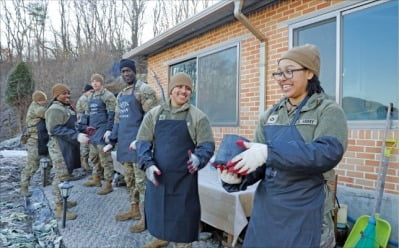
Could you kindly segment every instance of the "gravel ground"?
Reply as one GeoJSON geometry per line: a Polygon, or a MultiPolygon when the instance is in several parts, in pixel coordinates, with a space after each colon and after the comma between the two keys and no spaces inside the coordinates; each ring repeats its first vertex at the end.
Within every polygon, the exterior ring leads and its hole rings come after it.
{"type": "MultiPolygon", "coordinates": [[[[143,247],[144,244],[152,240],[152,236],[146,231],[138,234],[134,234],[129,231],[129,227],[137,222],[133,220],[123,221],[116,221],[115,214],[128,211],[130,207],[128,203],[128,195],[125,187],[115,187],[113,192],[109,194],[101,196],[96,194],[98,187],[83,187],[82,185],[87,179],[80,180],[71,182],[74,186],[72,190],[70,199],[78,202],[77,206],[70,210],[79,215],[76,220],[66,222],[66,227],[60,230],[64,241],[67,247],[81,248],[88,247],[143,247]]],[[[214,248],[219,247],[220,242],[214,239],[209,239],[204,241],[194,242],[193,245],[194,248],[205,247],[214,248]]],[[[53,207],[53,198],[51,192],[51,186],[47,186],[43,190],[53,207]]],[[[63,225],[60,219],[59,226],[63,225]]]]}
{"type": "MultiPolygon", "coordinates": [[[[142,246],[153,238],[147,231],[137,234],[132,233],[127,229],[136,222],[132,220],[120,222],[115,221],[115,214],[129,210],[128,195],[125,187],[116,187],[112,193],[102,196],[96,194],[97,187],[90,188],[81,186],[87,179],[82,179],[71,182],[74,186],[69,199],[77,201],[78,205],[70,210],[78,214],[78,219],[66,222],[66,227],[62,228],[62,221],[55,219],[52,211],[54,204],[50,186],[42,187],[41,182],[41,173],[37,172],[32,180],[30,188],[33,197],[25,198],[19,194],[20,173],[26,162],[26,157],[16,157],[4,158],[0,154],[0,247],[62,247],[73,248],[110,247],[114,248],[137,247],[144,247],[142,246]]],[[[211,236],[210,238],[193,243],[193,248],[216,248],[221,247],[223,234],[219,231],[205,225],[200,237],[211,236]]]]}

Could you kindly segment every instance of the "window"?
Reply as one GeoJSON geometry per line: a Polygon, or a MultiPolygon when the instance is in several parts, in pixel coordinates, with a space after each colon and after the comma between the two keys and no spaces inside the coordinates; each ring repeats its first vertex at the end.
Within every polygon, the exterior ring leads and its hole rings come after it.
{"type": "Polygon", "coordinates": [[[342,105],[347,115],[348,119],[353,120],[381,120],[386,118],[386,106],[392,101],[396,109],[396,119],[398,118],[397,113],[399,95],[398,58],[398,1],[392,1],[380,5],[344,15],[342,29],[342,105]]]}
{"type": "Polygon", "coordinates": [[[191,103],[206,113],[210,121],[213,126],[234,126],[238,125],[238,44],[230,47],[204,54],[198,55],[196,58],[184,61],[170,66],[170,74],[173,75],[178,72],[183,71],[189,74],[195,83],[195,89],[192,96],[191,103]]]}
{"type": "Polygon", "coordinates": [[[335,71],[336,67],[336,22],[334,18],[327,20],[301,27],[295,30],[294,34],[295,46],[301,45],[309,43],[316,45],[318,47],[322,57],[322,64],[320,74],[320,81],[323,88],[328,96],[332,99],[336,99],[336,75],[335,71]]]}
{"type": "Polygon", "coordinates": [[[192,59],[172,66],[170,68],[170,72],[171,76],[172,76],[179,72],[184,72],[188,74],[191,78],[193,83],[193,87],[192,94],[190,98],[190,103],[194,105],[196,105],[196,84],[197,86],[196,79],[196,74],[197,70],[196,66],[197,64],[196,59],[192,59]]]}
{"type": "Polygon", "coordinates": [[[320,80],[327,94],[341,103],[348,120],[372,121],[385,119],[388,104],[392,102],[394,106],[393,120],[398,120],[399,90],[399,82],[398,19],[398,1],[390,1],[386,2],[380,2],[340,11],[331,18],[331,14],[323,20],[319,17],[312,22],[308,21],[292,25],[292,39],[294,46],[312,42],[319,47],[322,61],[320,80]]]}

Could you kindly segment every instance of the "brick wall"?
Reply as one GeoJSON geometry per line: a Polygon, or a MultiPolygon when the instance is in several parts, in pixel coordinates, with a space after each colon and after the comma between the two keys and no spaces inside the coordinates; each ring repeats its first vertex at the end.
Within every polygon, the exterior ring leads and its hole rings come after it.
{"type": "MultiPolygon", "coordinates": [[[[266,99],[266,108],[270,107],[282,97],[279,87],[270,75],[276,69],[277,61],[281,54],[288,49],[288,28],[277,28],[278,23],[330,6],[340,1],[301,0],[303,1],[285,1],[275,4],[264,10],[248,16],[251,23],[267,37],[266,52],[267,56],[266,67],[267,74],[265,91],[266,99]]],[[[375,129],[351,129],[348,133],[348,148],[342,161],[336,169],[339,184],[351,187],[374,190],[381,153],[383,130],[375,129]]],[[[252,140],[254,130],[258,119],[259,105],[259,76],[260,41],[250,34],[250,37],[242,41],[240,47],[240,110],[240,125],[236,127],[213,127],[214,135],[218,145],[224,135],[232,133],[244,136],[252,140]]],[[[226,25],[168,50],[148,58],[148,66],[155,71],[163,85],[167,92],[168,70],[166,62],[185,57],[189,54],[230,40],[250,33],[239,21],[226,25]]],[[[385,186],[386,192],[399,194],[399,144],[392,154],[385,186]]],[[[389,133],[388,138],[394,138],[399,139],[399,130],[389,133]]],[[[148,75],[149,82],[159,91],[154,82],[151,75],[148,75]]]]}

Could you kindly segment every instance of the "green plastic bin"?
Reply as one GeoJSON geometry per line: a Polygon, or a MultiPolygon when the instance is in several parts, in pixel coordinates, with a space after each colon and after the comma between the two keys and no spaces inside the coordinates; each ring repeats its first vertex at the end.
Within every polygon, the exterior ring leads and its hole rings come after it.
{"type": "MultiPolygon", "coordinates": [[[[391,231],[391,227],[388,221],[380,218],[378,214],[375,215],[376,223],[376,228],[374,242],[374,246],[370,247],[361,247],[364,248],[383,248],[387,247],[391,231]]],[[[344,245],[344,248],[354,248],[360,239],[361,238],[361,234],[364,230],[368,224],[368,221],[370,217],[369,215],[363,215],[358,218],[353,227],[344,245]]]]}

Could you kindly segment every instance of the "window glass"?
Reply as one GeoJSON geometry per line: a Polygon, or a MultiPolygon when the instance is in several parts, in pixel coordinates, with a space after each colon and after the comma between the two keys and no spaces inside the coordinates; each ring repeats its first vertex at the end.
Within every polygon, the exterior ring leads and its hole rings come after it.
{"type": "Polygon", "coordinates": [[[331,18],[333,19],[326,20],[301,27],[294,30],[294,46],[298,46],[303,45],[308,43],[313,44],[317,46],[320,52],[321,60],[320,76],[319,78],[322,86],[325,92],[331,99],[336,100],[336,23],[335,18],[331,18]]]}
{"type": "Polygon", "coordinates": [[[196,74],[197,68],[196,63],[197,65],[196,59],[192,59],[181,63],[170,66],[170,75],[172,76],[179,72],[184,72],[190,75],[191,78],[193,83],[193,87],[192,94],[190,99],[190,103],[194,105],[196,105],[196,93],[197,89],[196,84],[197,86],[196,74]]]}
{"type": "Polygon", "coordinates": [[[348,120],[381,120],[386,118],[386,112],[387,106],[391,101],[394,106],[394,119],[398,119],[399,87],[398,66],[398,1],[389,1],[389,2],[347,14],[343,16],[342,31],[342,81],[343,87],[342,91],[343,95],[342,103],[347,116],[348,120]]]}
{"type": "Polygon", "coordinates": [[[238,84],[237,80],[238,76],[237,69],[237,48],[236,46],[204,56],[198,58],[198,91],[197,102],[200,109],[207,114],[212,125],[237,125],[238,121],[238,115],[237,111],[238,105],[237,94],[238,84]]]}

